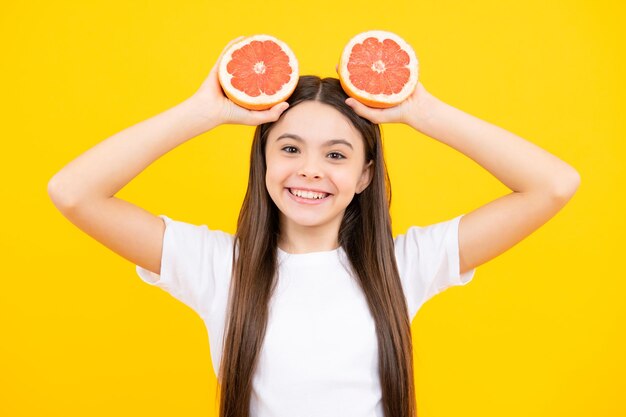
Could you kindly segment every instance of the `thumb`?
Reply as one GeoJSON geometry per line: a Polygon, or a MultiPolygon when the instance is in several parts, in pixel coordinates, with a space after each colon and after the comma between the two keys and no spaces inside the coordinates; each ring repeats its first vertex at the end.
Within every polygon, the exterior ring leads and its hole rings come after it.
{"type": "Polygon", "coordinates": [[[284,101],[284,102],[279,103],[268,110],[268,117],[270,117],[270,121],[276,121],[281,115],[289,106],[288,102],[284,101]]]}
{"type": "Polygon", "coordinates": [[[376,109],[365,105],[357,100],[353,98],[346,98],[345,103],[351,107],[358,115],[367,119],[374,123],[378,124],[383,122],[382,113],[384,109],[376,109]]]}
{"type": "Polygon", "coordinates": [[[282,102],[275,105],[271,108],[266,110],[260,111],[250,111],[250,113],[253,117],[253,124],[257,125],[260,124],[277,121],[283,112],[289,107],[289,103],[285,102],[282,102]]]}

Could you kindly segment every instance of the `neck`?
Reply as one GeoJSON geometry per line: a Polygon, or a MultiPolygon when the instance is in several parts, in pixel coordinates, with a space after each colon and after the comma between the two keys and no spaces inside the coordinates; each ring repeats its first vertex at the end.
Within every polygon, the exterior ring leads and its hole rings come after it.
{"type": "Polygon", "coordinates": [[[338,248],[339,244],[338,240],[339,224],[330,224],[314,226],[302,226],[281,218],[281,234],[279,238],[278,247],[285,252],[293,254],[300,254],[313,252],[330,251],[338,248]]]}

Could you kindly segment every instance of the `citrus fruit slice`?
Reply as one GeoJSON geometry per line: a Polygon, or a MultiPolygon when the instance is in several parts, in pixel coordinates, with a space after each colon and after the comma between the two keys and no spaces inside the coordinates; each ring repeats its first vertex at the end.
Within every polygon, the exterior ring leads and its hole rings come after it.
{"type": "Polygon", "coordinates": [[[391,32],[374,30],[361,33],[353,37],[343,49],[338,67],[338,74],[342,87],[347,94],[368,106],[378,108],[386,108],[394,106],[400,103],[413,93],[417,85],[418,75],[418,61],[414,51],[410,45],[399,36],[391,32]]]}
{"type": "Polygon", "coordinates": [[[219,64],[218,78],[224,92],[228,98],[240,106],[253,110],[262,110],[270,108],[276,104],[286,100],[293,93],[298,81],[298,62],[292,50],[282,41],[272,36],[263,34],[257,34],[245,38],[231,45],[223,54],[219,64]]]}

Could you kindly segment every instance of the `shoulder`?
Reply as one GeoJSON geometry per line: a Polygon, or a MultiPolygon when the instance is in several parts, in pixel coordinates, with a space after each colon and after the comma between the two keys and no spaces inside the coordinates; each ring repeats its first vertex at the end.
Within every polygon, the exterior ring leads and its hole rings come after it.
{"type": "Polygon", "coordinates": [[[203,251],[210,250],[232,250],[234,239],[234,235],[224,231],[210,228],[207,224],[199,224],[177,220],[171,218],[165,215],[158,215],[164,220],[166,227],[164,239],[171,241],[178,245],[189,248],[196,248],[203,251]]]}
{"type": "Polygon", "coordinates": [[[449,287],[457,285],[464,285],[471,281],[474,274],[474,269],[461,274],[460,267],[458,237],[460,220],[464,215],[460,215],[452,219],[425,226],[411,226],[405,234],[399,235],[395,238],[395,251],[398,270],[408,304],[410,314],[412,318],[424,302],[449,287]]]}
{"type": "Polygon", "coordinates": [[[422,226],[417,225],[409,227],[405,233],[397,235],[394,239],[394,244],[396,251],[396,255],[403,255],[403,250],[408,248],[421,250],[437,249],[447,242],[454,242],[458,237],[459,222],[464,215],[460,215],[454,218],[436,223],[422,226]]]}

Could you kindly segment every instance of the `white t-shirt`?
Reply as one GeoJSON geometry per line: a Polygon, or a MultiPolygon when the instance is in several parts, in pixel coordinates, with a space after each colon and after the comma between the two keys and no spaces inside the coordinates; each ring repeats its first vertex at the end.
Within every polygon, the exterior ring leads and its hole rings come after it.
{"type": "MultiPolygon", "coordinates": [[[[251,417],[371,417],[383,417],[381,390],[378,371],[378,348],[374,321],[362,292],[349,271],[346,254],[341,247],[336,250],[303,254],[290,254],[278,249],[278,283],[270,304],[268,324],[253,383],[250,411],[251,417]]],[[[216,375],[219,368],[231,271],[233,235],[201,226],[173,220],[161,214],[166,224],[160,276],[136,265],[137,274],[146,282],[161,288],[194,310],[203,320],[208,332],[213,368],[216,375]]],[[[454,219],[424,227],[410,227],[406,234],[395,237],[395,254],[411,321],[423,304],[434,295],[451,286],[467,284],[473,277],[475,268],[461,275],[459,271],[458,226],[462,214],[454,219]]]]}

